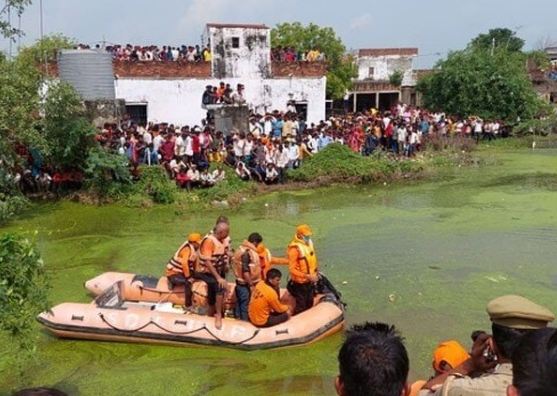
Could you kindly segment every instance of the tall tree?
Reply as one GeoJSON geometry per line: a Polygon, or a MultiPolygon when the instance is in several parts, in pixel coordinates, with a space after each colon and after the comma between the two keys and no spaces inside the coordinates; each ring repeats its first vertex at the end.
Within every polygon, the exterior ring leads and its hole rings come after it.
{"type": "Polygon", "coordinates": [[[466,116],[476,115],[486,118],[497,118],[515,122],[519,116],[522,120],[534,117],[542,108],[542,102],[538,97],[529,78],[525,65],[527,56],[520,52],[511,52],[504,49],[496,50],[492,56],[488,50],[469,48],[451,53],[446,60],[440,61],[433,73],[420,81],[418,85],[418,90],[423,93],[425,105],[434,110],[441,110],[448,113],[466,116]]]}
{"type": "Polygon", "coordinates": [[[293,47],[298,51],[306,52],[313,49],[317,49],[325,54],[328,70],[327,95],[335,99],[343,97],[346,89],[351,88],[351,81],[356,75],[356,69],[351,58],[346,55],[346,49],[344,45],[333,29],[329,27],[321,27],[312,23],[306,26],[302,25],[299,21],[292,23],[282,23],[273,28],[271,32],[272,47],[293,47]]]}
{"type": "Polygon", "coordinates": [[[0,9],[0,35],[13,41],[17,37],[23,35],[23,31],[13,25],[10,19],[12,15],[18,17],[22,15],[26,7],[32,3],[32,0],[5,0],[4,6],[0,9]]]}
{"type": "Polygon", "coordinates": [[[525,44],[524,40],[516,36],[516,33],[507,28],[497,28],[493,29],[490,29],[488,33],[478,35],[477,37],[472,40],[469,46],[474,49],[492,50],[499,49],[504,49],[513,52],[520,52],[525,44]]]}

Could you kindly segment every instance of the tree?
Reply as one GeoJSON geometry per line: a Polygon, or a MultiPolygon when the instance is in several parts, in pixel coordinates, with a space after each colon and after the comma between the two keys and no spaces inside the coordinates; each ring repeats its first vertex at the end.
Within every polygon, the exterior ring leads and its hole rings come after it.
{"type": "Polygon", "coordinates": [[[399,70],[395,70],[389,77],[389,81],[393,86],[400,87],[402,84],[404,77],[404,73],[399,70]]]}
{"type": "Polygon", "coordinates": [[[60,82],[49,85],[45,106],[44,129],[44,137],[48,145],[49,162],[57,167],[67,169],[83,169],[85,165],[89,151],[95,144],[94,138],[95,130],[89,121],[84,118],[84,110],[79,97],[73,88],[68,83],[60,82]]]}
{"type": "Polygon", "coordinates": [[[423,93],[425,106],[432,109],[465,116],[475,115],[486,118],[516,121],[519,116],[522,120],[534,117],[542,108],[542,103],[534,90],[526,70],[526,55],[520,52],[511,52],[504,49],[497,49],[492,56],[488,50],[468,47],[468,49],[451,53],[446,60],[440,61],[433,73],[420,81],[418,85],[418,90],[423,93]]]}
{"type": "Polygon", "coordinates": [[[0,10],[0,35],[13,41],[17,37],[23,35],[23,31],[22,31],[11,24],[11,20],[7,17],[13,15],[19,16],[18,17],[22,15],[26,7],[32,3],[32,0],[5,0],[4,6],[0,10]]]}
{"type": "Polygon", "coordinates": [[[525,44],[524,40],[516,36],[516,33],[507,28],[496,28],[490,30],[485,34],[481,34],[474,38],[469,45],[470,48],[475,49],[491,50],[494,49],[505,49],[511,52],[520,52],[525,44]]]}
{"type": "Polygon", "coordinates": [[[12,341],[14,348],[12,356],[19,366],[35,351],[38,334],[35,325],[36,316],[49,308],[48,295],[50,285],[44,264],[34,242],[20,235],[12,234],[5,234],[0,237],[0,331],[7,335],[12,341]]]}
{"type": "Polygon", "coordinates": [[[16,60],[19,62],[39,66],[45,62],[53,62],[57,60],[57,55],[59,50],[74,48],[76,44],[75,40],[61,34],[52,34],[44,36],[42,39],[36,41],[34,45],[27,47],[21,49],[16,60]]]}
{"type": "Polygon", "coordinates": [[[329,27],[321,27],[312,23],[306,26],[303,25],[299,22],[278,24],[271,32],[271,40],[273,48],[280,47],[293,47],[298,51],[306,52],[313,49],[317,49],[325,54],[328,68],[328,75],[327,92],[328,96],[336,99],[341,98],[350,87],[352,78],[356,77],[356,69],[351,57],[345,56],[346,49],[344,45],[333,29],[329,27]]]}

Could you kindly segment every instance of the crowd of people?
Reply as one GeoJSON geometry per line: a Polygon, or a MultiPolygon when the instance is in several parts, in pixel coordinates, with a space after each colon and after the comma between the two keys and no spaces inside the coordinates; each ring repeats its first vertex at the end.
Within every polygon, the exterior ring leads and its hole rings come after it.
{"type": "MultiPolygon", "coordinates": [[[[153,45],[112,44],[106,45],[97,44],[93,47],[88,44],[80,44],[75,47],[77,49],[90,49],[103,50],[111,54],[114,60],[137,62],[168,61],[193,62],[212,62],[212,54],[209,46],[195,45],[165,45],[161,46],[153,45]]],[[[285,47],[279,46],[271,49],[271,60],[275,62],[287,63],[300,62],[322,62],[326,61],[325,53],[316,48],[308,51],[299,51],[292,47],[285,47]]]]}
{"type": "Polygon", "coordinates": [[[278,46],[278,47],[271,49],[271,59],[276,62],[288,63],[297,62],[324,62],[326,58],[325,54],[318,49],[312,49],[308,51],[299,51],[292,47],[286,47],[278,46]]]}
{"type": "MultiPolygon", "coordinates": [[[[500,120],[483,120],[478,117],[460,118],[400,104],[387,111],[372,110],[358,113],[348,113],[315,123],[307,123],[303,115],[297,113],[293,103],[289,103],[285,112],[275,111],[265,114],[251,113],[246,130],[234,130],[227,134],[217,131],[209,118],[202,120],[201,125],[189,126],[150,122],[146,125],[135,122],[128,115],[118,124],[106,124],[98,130],[96,138],[101,145],[127,158],[134,177],[139,177],[139,165],[163,166],[178,186],[189,190],[195,187],[211,187],[225,179],[225,168],[230,168],[242,180],[273,184],[286,182],[288,171],[299,167],[307,160],[333,143],[344,145],[360,155],[369,156],[380,150],[395,157],[413,159],[423,148],[426,141],[433,137],[445,137],[458,136],[476,141],[496,139],[509,134],[509,128],[500,120]]],[[[60,187],[79,188],[84,176],[77,170],[56,170],[44,163],[40,153],[26,150],[22,156],[27,158],[27,166],[14,176],[24,192],[41,192],[56,190],[60,187]]],[[[229,84],[222,82],[217,87],[208,86],[202,97],[203,105],[224,103],[245,104],[244,85],[238,84],[234,92],[229,84]]]]}
{"type": "Polygon", "coordinates": [[[207,85],[202,97],[202,107],[206,108],[210,105],[216,105],[220,104],[225,105],[242,105],[246,104],[246,100],[244,96],[244,84],[237,84],[235,92],[232,88],[230,84],[221,81],[218,86],[207,85]]]}
{"type": "MultiPolygon", "coordinates": [[[[306,123],[303,116],[297,114],[295,106],[290,104],[285,112],[275,111],[264,115],[251,114],[247,130],[236,130],[226,135],[214,129],[210,122],[203,121],[202,126],[180,127],[163,123],[142,126],[129,122],[115,134],[107,127],[101,134],[101,141],[113,139],[111,146],[128,156],[132,164],[163,164],[171,176],[183,186],[192,184],[183,181],[198,181],[197,172],[202,176],[212,162],[219,165],[224,164],[232,168],[241,179],[271,184],[284,182],[288,170],[297,168],[306,160],[333,143],[345,145],[356,153],[367,156],[381,150],[402,158],[412,158],[421,150],[426,139],[431,136],[461,136],[477,140],[493,140],[507,133],[506,126],[498,120],[483,120],[478,117],[462,119],[439,113],[430,113],[422,109],[399,105],[389,111],[381,112],[376,110],[333,117],[318,123],[306,123]]],[[[202,97],[203,104],[222,103],[230,98],[232,103],[244,103],[243,85],[239,84],[233,93],[229,84],[222,83],[217,87],[208,86],[202,97]]]]}
{"type": "MultiPolygon", "coordinates": [[[[103,46],[98,44],[93,47],[97,50],[103,50],[112,55],[113,60],[139,62],[164,61],[197,62],[209,62],[213,59],[211,53],[209,46],[191,45],[181,45],[177,46],[165,45],[161,47],[154,45],[139,45],[125,44],[127,45],[114,44],[103,46]]],[[[91,49],[91,46],[86,44],[79,44],[75,49],[91,49]]]]}

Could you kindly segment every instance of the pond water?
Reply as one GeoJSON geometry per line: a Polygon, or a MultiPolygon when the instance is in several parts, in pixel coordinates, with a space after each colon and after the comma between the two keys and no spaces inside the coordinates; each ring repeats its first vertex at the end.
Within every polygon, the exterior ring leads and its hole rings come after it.
{"type": "MultiPolygon", "coordinates": [[[[526,151],[483,154],[493,164],[477,168],[455,169],[437,180],[406,185],[323,189],[291,193],[276,193],[252,200],[238,210],[225,213],[231,219],[233,240],[238,243],[251,232],[258,231],[276,254],[283,253],[297,223],[306,222],[314,228],[314,240],[322,269],[342,292],[348,305],[347,319],[349,323],[371,320],[396,324],[405,337],[411,360],[411,380],[430,376],[431,352],[439,340],[457,339],[467,346],[472,330],[490,328],[484,306],[491,298],[510,293],[520,293],[557,312],[557,150],[526,151]]],[[[28,366],[27,386],[47,385],[57,387],[73,395],[162,394],[201,395],[282,395],[333,394],[333,379],[337,371],[336,355],[342,339],[341,333],[307,347],[248,352],[206,347],[174,347],[64,340],[59,340],[45,333],[41,337],[36,361],[28,366]]],[[[190,230],[209,230],[220,212],[184,213],[168,207],[138,209],[109,206],[99,208],[66,202],[40,205],[2,231],[38,232],[37,239],[53,279],[52,302],[56,304],[66,301],[84,302],[91,301],[82,285],[85,280],[105,271],[126,271],[145,274],[161,274],[166,261],[190,230]]],[[[10,368],[0,363],[0,389],[7,393],[15,383],[10,368]]]]}

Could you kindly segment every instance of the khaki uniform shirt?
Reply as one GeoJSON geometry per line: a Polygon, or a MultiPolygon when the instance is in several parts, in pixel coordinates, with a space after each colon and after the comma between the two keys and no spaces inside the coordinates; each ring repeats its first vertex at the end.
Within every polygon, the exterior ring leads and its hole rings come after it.
{"type": "MultiPolygon", "coordinates": [[[[497,366],[493,373],[483,375],[477,378],[449,376],[440,388],[434,392],[429,393],[430,396],[506,396],[506,392],[508,385],[512,384],[512,363],[504,363],[497,366]]],[[[422,392],[420,396],[424,395],[422,392]]]]}

